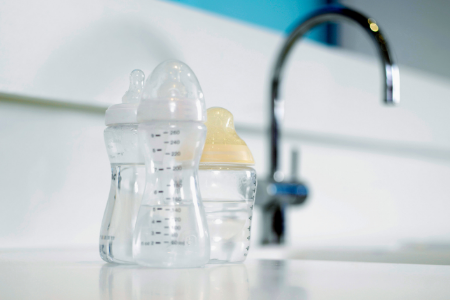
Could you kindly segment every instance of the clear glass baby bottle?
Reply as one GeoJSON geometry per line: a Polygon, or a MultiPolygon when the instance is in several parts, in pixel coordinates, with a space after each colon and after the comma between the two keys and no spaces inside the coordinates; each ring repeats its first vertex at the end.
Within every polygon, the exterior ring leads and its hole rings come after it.
{"type": "Polygon", "coordinates": [[[134,236],[134,245],[133,252],[135,262],[147,266],[163,268],[176,268],[199,267],[204,265],[209,261],[210,245],[207,225],[198,184],[198,167],[206,135],[206,127],[203,123],[206,119],[206,112],[203,94],[195,74],[187,65],[178,61],[172,60],[159,64],[145,84],[141,102],[138,109],[139,133],[139,140],[145,160],[146,170],[146,182],[144,195],[138,214],[134,236]]]}
{"type": "Polygon", "coordinates": [[[200,187],[208,224],[211,246],[210,263],[235,263],[244,261],[249,251],[252,215],[255,198],[256,187],[257,183],[255,170],[250,166],[254,165],[253,157],[245,142],[238,136],[235,130],[232,113],[223,108],[215,107],[207,109],[207,136],[199,168],[200,187]]]}
{"type": "Polygon", "coordinates": [[[100,233],[99,248],[101,258],[107,262],[128,263],[133,262],[132,249],[132,237],[137,214],[141,201],[145,184],[145,168],[144,159],[139,149],[138,138],[137,110],[145,77],[144,73],[140,70],[134,70],[130,76],[130,87],[122,99],[123,103],[114,105],[108,108],[105,115],[105,123],[108,127],[104,130],[104,137],[107,151],[111,165],[111,188],[106,208],[104,214],[100,233]]]}

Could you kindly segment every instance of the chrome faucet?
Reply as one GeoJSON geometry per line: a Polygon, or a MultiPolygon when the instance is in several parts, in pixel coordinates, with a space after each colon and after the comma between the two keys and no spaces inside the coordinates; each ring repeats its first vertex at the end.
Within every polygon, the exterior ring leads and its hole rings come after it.
{"type": "Polygon", "coordinates": [[[339,5],[331,5],[315,11],[303,20],[290,34],[285,41],[277,58],[273,72],[271,84],[270,113],[271,126],[270,131],[270,171],[268,181],[259,181],[256,199],[256,204],[262,207],[263,215],[262,244],[279,244],[284,242],[284,214],[286,206],[292,204],[296,205],[301,204],[305,201],[308,195],[308,188],[296,178],[297,153],[293,153],[293,169],[290,182],[284,181],[284,175],[279,168],[279,161],[280,127],[284,112],[284,102],[279,96],[279,90],[282,72],[287,58],[295,43],[314,27],[325,22],[345,20],[353,21],[361,26],[374,40],[379,52],[384,71],[384,82],[385,92],[384,103],[389,105],[398,103],[400,98],[399,85],[399,73],[390,53],[387,42],[380,29],[378,24],[373,20],[352,9],[339,5]]]}

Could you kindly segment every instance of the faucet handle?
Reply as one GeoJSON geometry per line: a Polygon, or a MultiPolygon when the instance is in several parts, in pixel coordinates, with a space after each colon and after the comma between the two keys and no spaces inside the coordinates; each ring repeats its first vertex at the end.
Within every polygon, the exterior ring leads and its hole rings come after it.
{"type": "Polygon", "coordinates": [[[299,205],[304,203],[308,196],[309,192],[308,188],[305,184],[298,180],[299,151],[293,147],[291,154],[291,177],[289,181],[276,181],[276,178],[270,177],[266,180],[258,180],[255,204],[262,208],[262,226],[263,228],[261,240],[262,244],[268,244],[275,243],[279,244],[284,242],[284,217],[285,219],[284,211],[286,206],[291,205],[299,205]]]}
{"type": "Polygon", "coordinates": [[[296,204],[294,205],[302,204],[306,199],[308,195],[308,190],[307,186],[303,183],[299,181],[298,177],[299,163],[299,150],[294,146],[291,150],[291,172],[290,181],[269,183],[270,184],[266,187],[268,195],[273,196],[277,196],[283,198],[289,204],[296,204]]]}
{"type": "Polygon", "coordinates": [[[294,147],[294,148],[291,149],[291,178],[290,178],[292,182],[296,182],[297,180],[298,169],[299,159],[299,153],[298,149],[294,147]]]}
{"type": "Polygon", "coordinates": [[[259,180],[257,188],[256,200],[256,204],[263,206],[270,205],[276,202],[292,205],[298,205],[305,202],[309,193],[308,187],[298,179],[299,152],[297,148],[293,148],[291,152],[291,177],[289,181],[274,181],[273,179],[265,180],[259,180]]]}

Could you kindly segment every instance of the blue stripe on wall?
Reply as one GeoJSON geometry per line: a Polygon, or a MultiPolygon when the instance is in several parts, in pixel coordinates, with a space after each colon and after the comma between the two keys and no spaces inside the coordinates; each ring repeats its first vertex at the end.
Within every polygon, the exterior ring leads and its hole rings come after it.
{"type": "MultiPolygon", "coordinates": [[[[324,5],[328,1],[320,0],[169,0],[167,1],[175,2],[222,15],[268,28],[285,33],[296,23],[312,11],[324,5]]],[[[329,38],[326,31],[326,26],[320,26],[314,30],[307,36],[314,40],[326,43],[329,38]]]]}

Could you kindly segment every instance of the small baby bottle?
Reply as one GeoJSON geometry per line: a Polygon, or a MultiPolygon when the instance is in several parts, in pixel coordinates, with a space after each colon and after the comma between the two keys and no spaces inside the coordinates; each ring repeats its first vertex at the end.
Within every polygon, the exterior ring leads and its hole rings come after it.
{"type": "Polygon", "coordinates": [[[206,127],[203,123],[206,119],[206,111],[203,93],[194,72],[184,63],[174,60],[169,60],[157,66],[146,83],[138,111],[139,130],[138,130],[140,146],[145,159],[146,175],[145,191],[136,221],[133,252],[135,262],[142,265],[161,268],[183,268],[204,266],[208,262],[210,255],[210,242],[206,220],[198,183],[198,168],[206,135],[206,127]]]}
{"type": "Polygon", "coordinates": [[[143,194],[145,183],[145,168],[144,159],[140,151],[138,140],[137,110],[143,87],[145,75],[141,70],[134,70],[130,76],[130,85],[129,89],[122,98],[123,103],[114,105],[108,108],[105,115],[105,123],[107,127],[104,132],[104,138],[111,165],[111,187],[108,201],[104,214],[100,233],[99,248],[101,258],[107,262],[124,263],[132,263],[133,259],[132,252],[132,238],[137,214],[143,194]]]}
{"type": "Polygon", "coordinates": [[[236,133],[232,114],[224,108],[215,107],[207,109],[207,135],[199,169],[200,187],[210,235],[211,250],[209,263],[236,263],[244,261],[249,251],[252,215],[255,198],[256,186],[256,171],[250,166],[254,165],[254,159],[247,145],[236,133]]]}

